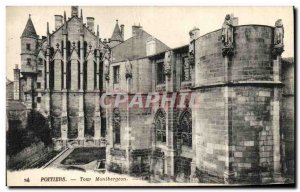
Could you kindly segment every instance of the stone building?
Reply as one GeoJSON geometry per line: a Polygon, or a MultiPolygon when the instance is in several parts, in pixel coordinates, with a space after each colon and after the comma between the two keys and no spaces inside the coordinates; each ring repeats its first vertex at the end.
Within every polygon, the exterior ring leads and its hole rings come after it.
{"type": "Polygon", "coordinates": [[[124,24],[120,28],[117,20],[111,39],[100,39],[98,25],[95,33],[93,17],[87,17],[87,25],[83,23],[82,10],[79,17],[79,8],[73,5],[71,17],[55,15],[55,29],[51,34],[47,24],[47,36],[40,38],[36,33],[30,16],[21,38],[22,51],[21,56],[21,75],[19,98],[26,104],[28,110],[36,110],[49,119],[56,148],[76,146],[106,146],[106,167],[110,171],[148,177],[153,181],[202,182],[223,183],[265,183],[278,182],[285,173],[294,174],[294,136],[294,59],[285,60],[280,57],[283,50],[283,25],[279,19],[275,26],[257,25],[238,25],[238,18],[227,15],[221,29],[200,36],[200,29],[194,28],[189,32],[190,40],[187,45],[172,49],[145,31],[140,25],[132,27],[132,37],[124,41],[124,24]],[[101,99],[104,94],[110,103],[120,102],[120,105],[100,106],[101,99]],[[126,93],[128,100],[119,102],[126,93]],[[171,97],[175,98],[176,106],[172,106],[171,97]],[[132,107],[129,102],[135,101],[132,107]],[[183,103],[181,97],[186,97],[183,103]],[[146,104],[150,96],[150,103],[146,104]]]}

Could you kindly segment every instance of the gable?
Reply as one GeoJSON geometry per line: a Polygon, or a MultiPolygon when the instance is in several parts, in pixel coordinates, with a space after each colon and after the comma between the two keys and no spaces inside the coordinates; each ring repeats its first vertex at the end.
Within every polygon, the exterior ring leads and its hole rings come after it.
{"type": "MultiPolygon", "coordinates": [[[[128,39],[122,43],[112,48],[112,62],[117,62],[121,61],[137,59],[137,58],[146,57],[146,47],[147,39],[152,36],[143,30],[142,31],[138,36],[134,36],[128,39]]],[[[169,49],[169,47],[160,41],[156,39],[156,53],[163,52],[169,49]]]]}
{"type": "Polygon", "coordinates": [[[41,59],[45,60],[45,57],[44,52],[41,48],[38,53],[38,58],[43,58],[41,59]]]}
{"type": "Polygon", "coordinates": [[[79,55],[78,54],[76,50],[77,49],[73,49],[70,56],[69,60],[75,60],[80,61],[79,55]]]}
{"type": "Polygon", "coordinates": [[[52,60],[63,60],[61,52],[58,48],[55,52],[55,53],[52,60]]]}

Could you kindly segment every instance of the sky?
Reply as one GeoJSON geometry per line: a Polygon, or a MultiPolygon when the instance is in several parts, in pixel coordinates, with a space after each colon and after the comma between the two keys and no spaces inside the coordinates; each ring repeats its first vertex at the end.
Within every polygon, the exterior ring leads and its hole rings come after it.
{"type": "MultiPolygon", "coordinates": [[[[190,7],[157,7],[107,7],[95,6],[91,7],[85,6],[79,6],[83,11],[84,22],[86,22],[86,17],[95,17],[95,29],[98,24],[100,28],[100,39],[109,38],[111,37],[117,18],[120,24],[125,24],[125,39],[131,38],[131,26],[140,24],[143,29],[172,48],[178,47],[187,44],[189,40],[188,31],[197,26],[200,30],[200,36],[221,28],[225,15],[233,13],[235,17],[239,17],[239,25],[256,24],[274,26],[277,19],[282,19],[284,25],[285,35],[284,39],[285,47],[285,52],[281,55],[284,57],[294,57],[294,32],[293,7],[190,7]]],[[[29,7],[7,6],[6,11],[6,75],[8,79],[13,80],[13,69],[16,63],[20,66],[21,59],[20,55],[21,45],[20,37],[23,31],[30,14],[37,33],[39,36],[46,36],[46,23],[49,22],[50,32],[54,30],[54,14],[63,15],[64,10],[69,18],[71,14],[71,7],[67,6],[29,7]]]]}

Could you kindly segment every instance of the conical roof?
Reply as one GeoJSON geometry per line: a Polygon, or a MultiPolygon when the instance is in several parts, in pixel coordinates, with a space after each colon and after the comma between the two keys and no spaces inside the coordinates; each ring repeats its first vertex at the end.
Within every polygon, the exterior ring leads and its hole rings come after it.
{"type": "Polygon", "coordinates": [[[122,34],[120,28],[118,24],[118,19],[117,21],[112,35],[111,40],[123,41],[122,36],[122,34]]]}
{"type": "Polygon", "coordinates": [[[38,35],[37,34],[32,21],[30,16],[30,14],[26,25],[21,37],[26,37],[37,38],[38,35]]]}

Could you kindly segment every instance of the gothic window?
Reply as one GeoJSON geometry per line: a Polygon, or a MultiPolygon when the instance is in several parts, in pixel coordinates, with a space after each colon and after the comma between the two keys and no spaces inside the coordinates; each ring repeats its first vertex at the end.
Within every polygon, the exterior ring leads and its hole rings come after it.
{"type": "Polygon", "coordinates": [[[154,124],[155,122],[155,134],[156,140],[157,142],[161,142],[165,143],[166,141],[166,116],[165,112],[160,109],[156,114],[154,124]]]}
{"type": "Polygon", "coordinates": [[[189,146],[187,147],[192,147],[192,117],[191,113],[187,110],[185,110],[181,115],[179,120],[179,124],[177,138],[177,142],[178,142],[182,145],[189,146]]]}
{"type": "Polygon", "coordinates": [[[31,51],[31,45],[30,44],[26,44],[26,49],[27,51],[31,51]]]}
{"type": "Polygon", "coordinates": [[[120,127],[121,119],[120,112],[118,108],[115,108],[113,111],[113,117],[112,121],[114,122],[112,122],[114,137],[114,144],[120,144],[120,127]]]}
{"type": "Polygon", "coordinates": [[[188,60],[188,57],[183,57],[182,72],[182,81],[190,81],[191,79],[191,71],[190,64],[188,60]]]}
{"type": "Polygon", "coordinates": [[[41,97],[37,97],[37,103],[41,103],[41,97]]]}
{"type": "Polygon", "coordinates": [[[157,64],[157,84],[164,84],[165,82],[164,67],[164,63],[162,62],[158,63],[157,64]]]}
{"type": "Polygon", "coordinates": [[[114,78],[113,79],[115,84],[119,83],[120,77],[120,72],[119,74],[120,66],[114,66],[113,69],[113,76],[114,78]]]}

